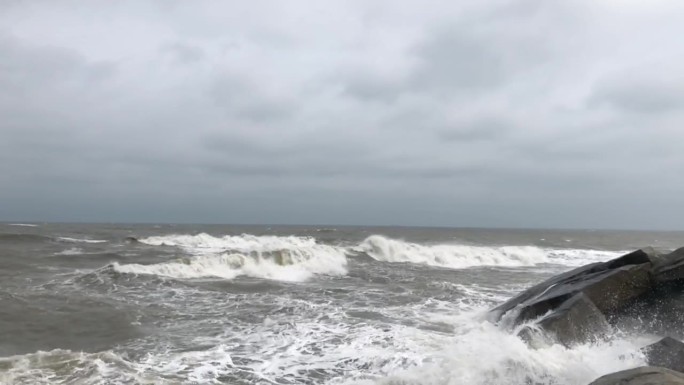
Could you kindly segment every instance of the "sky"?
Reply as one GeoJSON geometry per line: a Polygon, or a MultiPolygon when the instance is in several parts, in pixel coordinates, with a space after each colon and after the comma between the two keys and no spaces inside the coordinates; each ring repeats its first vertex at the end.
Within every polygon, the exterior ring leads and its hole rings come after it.
{"type": "Polygon", "coordinates": [[[620,0],[344,1],[219,1],[125,0],[113,2],[7,0],[0,2],[0,220],[103,222],[381,225],[483,227],[659,229],[684,229],[684,2],[620,0]]]}

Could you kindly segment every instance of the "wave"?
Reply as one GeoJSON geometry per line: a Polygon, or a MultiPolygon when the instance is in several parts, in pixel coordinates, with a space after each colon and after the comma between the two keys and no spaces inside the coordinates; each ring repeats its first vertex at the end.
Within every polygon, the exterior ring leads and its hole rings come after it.
{"type": "Polygon", "coordinates": [[[354,251],[365,253],[377,261],[388,262],[410,263],[450,268],[463,268],[479,266],[492,266],[515,267],[532,266],[545,263],[578,266],[588,263],[602,261],[622,255],[623,252],[592,250],[562,249],[546,249],[535,246],[476,246],[453,244],[422,245],[384,237],[379,235],[374,235],[365,239],[354,251]]]}
{"type": "Polygon", "coordinates": [[[180,279],[191,278],[216,277],[230,279],[243,275],[254,277],[287,281],[303,281],[316,274],[337,275],[346,275],[346,256],[364,253],[377,261],[395,263],[409,263],[456,269],[483,266],[522,267],[549,264],[576,266],[610,259],[619,256],[624,252],[574,249],[551,249],[534,246],[479,246],[455,244],[442,244],[428,245],[408,242],[375,235],[369,237],[355,247],[348,248],[317,243],[316,238],[293,236],[258,236],[247,234],[216,237],[205,233],[195,235],[177,234],[136,239],[139,244],[177,247],[190,254],[191,258],[149,265],[135,264],[126,265],[114,264],[115,271],[123,273],[156,275],[180,279]]]}
{"type": "Polygon", "coordinates": [[[72,248],[57,252],[53,254],[56,256],[69,256],[80,255],[85,254],[83,250],[79,248],[72,248]]]}
{"type": "Polygon", "coordinates": [[[38,225],[34,224],[17,223],[14,223],[10,224],[6,224],[9,226],[26,227],[38,227],[38,225]]]}
{"type": "Polygon", "coordinates": [[[105,383],[153,383],[149,376],[139,374],[134,363],[128,361],[123,357],[109,351],[95,353],[73,352],[69,350],[57,349],[49,351],[40,351],[33,353],[0,358],[0,384],[33,384],[37,385],[63,383],[82,383],[86,384],[105,383]]]}
{"type": "MultiPolygon", "coordinates": [[[[514,334],[479,319],[487,307],[469,306],[449,301],[439,301],[443,308],[435,308],[433,299],[400,307],[383,307],[361,314],[351,305],[349,309],[318,301],[296,300],[286,295],[277,295],[270,304],[287,312],[271,313],[260,322],[232,325],[216,335],[203,335],[200,346],[170,350],[164,343],[155,344],[145,355],[131,355],[109,351],[90,353],[56,350],[0,358],[0,383],[14,384],[129,383],[161,384],[172,383],[326,383],[344,385],[410,384],[415,385],[478,384],[500,385],[513,384],[586,384],[604,374],[644,365],[644,358],[638,348],[652,341],[641,338],[627,340],[616,334],[609,341],[566,348],[559,344],[532,348],[514,334]],[[373,317],[361,322],[350,322],[349,313],[373,317]],[[448,327],[448,332],[428,325],[448,327]]],[[[230,325],[234,313],[229,313],[218,319],[230,325]]]]}
{"type": "Polygon", "coordinates": [[[83,239],[67,237],[57,237],[57,241],[76,243],[93,243],[91,244],[99,243],[103,243],[107,242],[107,240],[103,240],[83,239]]]}
{"type": "Polygon", "coordinates": [[[177,234],[164,236],[155,236],[137,239],[141,243],[156,246],[174,246],[179,247],[194,253],[209,253],[222,252],[228,250],[236,250],[248,252],[270,251],[292,249],[309,249],[318,246],[324,246],[316,244],[316,239],[312,237],[286,236],[258,236],[247,234],[217,237],[205,233],[201,233],[196,235],[177,234]]]}
{"type": "Polygon", "coordinates": [[[318,244],[314,238],[304,237],[255,236],[249,235],[216,237],[203,233],[196,235],[177,235],[143,238],[138,241],[144,244],[173,246],[180,247],[193,256],[184,259],[148,265],[136,264],[112,264],[113,269],[120,273],[155,275],[181,279],[213,277],[231,279],[243,275],[260,278],[288,281],[303,281],[317,274],[332,275],[342,275],[347,274],[345,248],[318,244]]]}
{"type": "Polygon", "coordinates": [[[19,242],[24,243],[58,242],[75,243],[84,243],[95,244],[109,242],[106,240],[88,239],[84,239],[65,237],[53,237],[44,235],[21,233],[6,233],[4,234],[0,234],[0,242],[11,242],[15,243],[19,242]]]}
{"type": "Polygon", "coordinates": [[[590,263],[601,262],[616,258],[634,250],[614,251],[610,251],[590,249],[544,249],[548,256],[550,263],[572,266],[582,266],[590,263]]]}
{"type": "Polygon", "coordinates": [[[458,325],[456,337],[444,337],[446,343],[442,344],[440,351],[407,369],[390,370],[390,375],[380,381],[350,381],[345,384],[399,384],[432,385],[452,383],[501,385],[506,384],[586,384],[605,374],[645,365],[643,354],[638,351],[643,342],[612,337],[610,341],[597,344],[577,345],[570,349],[557,344],[533,349],[513,334],[500,330],[496,326],[485,323],[477,324],[473,323],[469,325],[458,325]]]}
{"type": "Polygon", "coordinates": [[[376,260],[386,262],[398,262],[420,264],[452,268],[463,268],[477,266],[530,266],[548,261],[547,255],[539,248],[531,246],[514,246],[492,247],[442,244],[434,245],[424,245],[396,240],[377,235],[369,237],[360,244],[357,250],[364,252],[376,260]]]}

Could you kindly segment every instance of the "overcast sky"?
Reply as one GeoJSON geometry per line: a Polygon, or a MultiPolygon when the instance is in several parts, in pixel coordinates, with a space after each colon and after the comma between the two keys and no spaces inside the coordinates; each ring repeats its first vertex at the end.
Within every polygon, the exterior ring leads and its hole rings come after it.
{"type": "Polygon", "coordinates": [[[684,1],[642,0],[324,1],[14,1],[0,1],[0,220],[49,221],[435,225],[439,226],[625,228],[684,229],[684,1]]]}

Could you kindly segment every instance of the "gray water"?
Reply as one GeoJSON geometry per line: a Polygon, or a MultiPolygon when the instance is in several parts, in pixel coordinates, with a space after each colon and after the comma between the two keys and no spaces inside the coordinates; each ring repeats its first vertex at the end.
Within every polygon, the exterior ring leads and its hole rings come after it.
{"type": "Polygon", "coordinates": [[[584,384],[604,373],[643,364],[643,357],[624,353],[654,336],[621,334],[605,345],[531,350],[513,335],[483,320],[484,311],[534,283],[582,264],[610,259],[626,251],[649,245],[669,249],[684,245],[683,232],[657,232],[347,227],[69,224],[0,224],[0,384],[174,384],[197,383],[255,384],[512,384],[530,381],[545,384],[584,384]]]}

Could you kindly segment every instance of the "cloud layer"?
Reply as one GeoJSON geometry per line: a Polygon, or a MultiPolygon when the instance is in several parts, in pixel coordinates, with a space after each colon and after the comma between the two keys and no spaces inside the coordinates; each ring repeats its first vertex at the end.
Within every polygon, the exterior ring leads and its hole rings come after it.
{"type": "Polygon", "coordinates": [[[184,2],[144,0],[103,4],[81,1],[4,2],[0,7],[0,199],[0,219],[91,221],[371,224],[522,227],[684,228],[679,208],[684,207],[684,66],[683,24],[684,4],[678,1],[598,1],[551,2],[538,0],[463,2],[355,1],[311,2],[184,2]]]}

